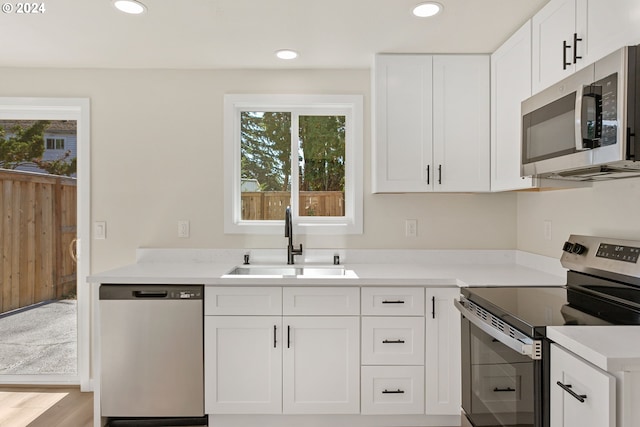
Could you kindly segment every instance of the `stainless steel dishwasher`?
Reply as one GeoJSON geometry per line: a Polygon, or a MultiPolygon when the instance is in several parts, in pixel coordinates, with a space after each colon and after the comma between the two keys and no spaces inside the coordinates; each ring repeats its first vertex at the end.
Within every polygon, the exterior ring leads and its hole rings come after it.
{"type": "Polygon", "coordinates": [[[103,284],[99,292],[101,339],[101,412],[104,417],[200,417],[204,416],[203,374],[203,286],[185,285],[139,285],[103,284]]]}

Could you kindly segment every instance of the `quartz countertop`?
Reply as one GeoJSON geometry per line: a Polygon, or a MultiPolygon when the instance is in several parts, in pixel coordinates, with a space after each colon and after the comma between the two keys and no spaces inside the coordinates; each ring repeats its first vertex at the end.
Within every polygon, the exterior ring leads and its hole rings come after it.
{"type": "MultiPolygon", "coordinates": [[[[91,283],[104,283],[141,284],[148,283],[181,284],[275,286],[337,285],[368,286],[562,286],[566,281],[561,269],[555,267],[554,260],[532,254],[518,254],[514,251],[413,251],[409,254],[390,251],[367,252],[366,257],[356,251],[342,257],[355,260],[341,264],[350,274],[343,276],[306,277],[230,277],[225,275],[240,263],[229,261],[229,257],[223,254],[203,256],[200,252],[186,256],[179,249],[150,254],[143,251],[136,263],[91,275],[86,280],[91,283]]],[[[319,265],[313,261],[302,265],[319,265]]],[[[233,259],[243,259],[235,254],[233,259]]],[[[259,261],[251,264],[260,265],[259,261]]]]}
{"type": "Polygon", "coordinates": [[[559,326],[547,328],[547,337],[561,346],[600,368],[611,373],[625,371],[640,371],[640,326],[613,325],[609,326],[577,326],[559,326]]]}

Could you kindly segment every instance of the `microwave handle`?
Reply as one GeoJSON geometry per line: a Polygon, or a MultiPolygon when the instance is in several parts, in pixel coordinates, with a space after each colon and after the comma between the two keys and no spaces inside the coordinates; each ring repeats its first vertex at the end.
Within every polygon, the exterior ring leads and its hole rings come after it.
{"type": "Polygon", "coordinates": [[[583,96],[584,86],[581,85],[576,91],[575,111],[575,147],[576,151],[583,151],[589,149],[584,147],[583,143],[582,132],[582,118],[583,96]]]}

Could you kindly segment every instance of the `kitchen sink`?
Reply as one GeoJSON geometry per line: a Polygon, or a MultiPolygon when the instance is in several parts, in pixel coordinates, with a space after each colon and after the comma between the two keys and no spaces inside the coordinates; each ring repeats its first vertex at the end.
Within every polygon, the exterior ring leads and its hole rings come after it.
{"type": "Polygon", "coordinates": [[[353,276],[351,271],[347,270],[342,266],[294,266],[296,265],[278,266],[262,265],[248,266],[245,265],[236,267],[223,277],[251,276],[274,277],[338,277],[342,277],[353,276]]]}

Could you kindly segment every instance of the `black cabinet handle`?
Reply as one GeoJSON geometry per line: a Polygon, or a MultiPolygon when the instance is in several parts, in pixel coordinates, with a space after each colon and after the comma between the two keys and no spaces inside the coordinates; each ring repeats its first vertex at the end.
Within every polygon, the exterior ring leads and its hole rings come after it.
{"type": "Polygon", "coordinates": [[[290,348],[290,325],[288,325],[287,328],[287,348],[290,348]]]}
{"type": "Polygon", "coordinates": [[[493,390],[495,392],[515,392],[516,390],[510,387],[502,388],[495,387],[493,390]]]}
{"type": "Polygon", "coordinates": [[[441,163],[438,167],[439,178],[438,179],[438,184],[442,185],[442,166],[441,163]]]}
{"type": "Polygon", "coordinates": [[[403,300],[384,300],[383,299],[382,304],[403,304],[406,302],[403,300]]]}
{"type": "Polygon", "coordinates": [[[435,296],[432,296],[432,318],[434,319],[436,318],[435,309],[435,296]]]}
{"type": "Polygon", "coordinates": [[[277,344],[277,340],[276,336],[277,332],[277,327],[278,326],[274,325],[274,332],[273,347],[276,348],[277,344]]]}
{"type": "Polygon", "coordinates": [[[386,340],[386,339],[381,342],[384,344],[404,344],[405,342],[405,341],[400,339],[398,340],[386,340]]]}
{"type": "Polygon", "coordinates": [[[573,64],[576,64],[578,59],[582,59],[582,57],[581,56],[577,56],[577,45],[578,41],[582,41],[582,38],[578,38],[578,37],[577,33],[574,33],[573,40],[573,64]]]}
{"type": "Polygon", "coordinates": [[[406,393],[404,391],[400,389],[394,390],[388,390],[386,389],[382,391],[382,394],[402,394],[406,393]]]}
{"type": "Polygon", "coordinates": [[[430,185],[430,165],[427,165],[427,185],[430,185]]]}
{"type": "Polygon", "coordinates": [[[571,62],[567,62],[567,49],[570,49],[571,47],[564,39],[563,41],[563,70],[566,70],[568,65],[569,66],[572,65],[571,62]]]}
{"type": "Polygon", "coordinates": [[[586,398],[587,398],[587,395],[579,395],[576,393],[571,389],[572,385],[568,384],[563,384],[562,382],[558,381],[557,380],[557,385],[559,386],[573,397],[582,403],[584,403],[586,398]]]}

